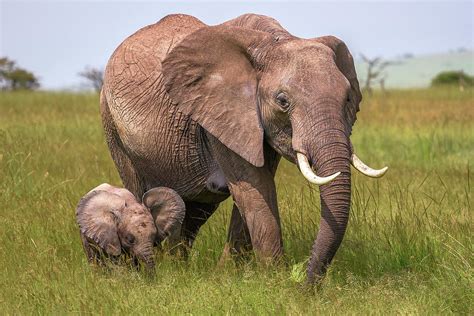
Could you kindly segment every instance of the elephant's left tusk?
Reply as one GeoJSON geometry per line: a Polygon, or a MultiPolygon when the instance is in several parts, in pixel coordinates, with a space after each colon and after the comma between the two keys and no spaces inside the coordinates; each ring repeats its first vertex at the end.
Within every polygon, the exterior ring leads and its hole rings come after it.
{"type": "Polygon", "coordinates": [[[340,173],[341,172],[337,172],[329,176],[325,177],[320,177],[315,174],[312,169],[309,163],[307,158],[304,154],[297,152],[296,155],[297,155],[298,165],[304,177],[310,182],[319,185],[327,184],[328,183],[335,179],[340,173]]]}
{"type": "Polygon", "coordinates": [[[368,166],[359,159],[355,153],[353,153],[351,157],[351,163],[355,169],[356,169],[363,174],[370,177],[377,178],[381,177],[385,174],[389,167],[385,167],[381,169],[373,169],[368,166]]]}

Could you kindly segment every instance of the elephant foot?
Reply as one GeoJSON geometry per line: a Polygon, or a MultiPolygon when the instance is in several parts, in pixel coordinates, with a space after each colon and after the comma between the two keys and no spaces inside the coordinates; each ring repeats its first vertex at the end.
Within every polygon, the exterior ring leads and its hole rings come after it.
{"type": "Polygon", "coordinates": [[[227,242],[224,247],[223,252],[218,262],[217,266],[222,267],[226,266],[230,264],[239,264],[246,263],[252,260],[254,256],[251,245],[247,245],[243,248],[241,244],[239,248],[230,244],[232,243],[227,242]]]}

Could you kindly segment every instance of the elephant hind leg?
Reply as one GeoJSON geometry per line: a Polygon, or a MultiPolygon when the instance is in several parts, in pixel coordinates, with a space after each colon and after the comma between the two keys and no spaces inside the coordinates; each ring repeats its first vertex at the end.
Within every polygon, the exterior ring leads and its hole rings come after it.
{"type": "Polygon", "coordinates": [[[100,108],[105,135],[107,144],[113,160],[118,171],[121,179],[125,188],[132,192],[137,199],[140,200],[145,190],[143,183],[138,175],[132,162],[124,150],[123,145],[119,137],[104,94],[101,92],[100,104],[100,108]]]}
{"type": "Polygon", "coordinates": [[[177,254],[181,256],[186,259],[188,255],[189,250],[191,249],[193,244],[202,225],[204,225],[217,208],[219,204],[211,204],[195,202],[186,202],[186,212],[181,229],[181,233],[179,239],[172,241],[172,245],[170,245],[172,249],[172,253],[177,254]]]}
{"type": "Polygon", "coordinates": [[[243,260],[248,259],[248,256],[251,252],[253,250],[249,231],[248,227],[237,206],[234,203],[232,211],[227,240],[224,250],[220,259],[220,265],[224,264],[231,259],[238,260],[243,260]]]}

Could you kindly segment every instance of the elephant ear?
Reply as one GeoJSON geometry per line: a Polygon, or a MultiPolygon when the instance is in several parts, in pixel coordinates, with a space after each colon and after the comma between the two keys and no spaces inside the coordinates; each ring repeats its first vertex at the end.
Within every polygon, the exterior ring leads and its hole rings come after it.
{"type": "Polygon", "coordinates": [[[179,229],[184,219],[186,209],[185,204],[181,197],[172,189],[165,187],[157,187],[146,192],[143,196],[142,200],[144,205],[150,209],[158,232],[158,237],[161,241],[179,229]]]}
{"type": "Polygon", "coordinates": [[[118,218],[125,207],[125,203],[124,199],[117,195],[103,190],[93,190],[81,199],[76,209],[76,215],[81,234],[87,238],[94,241],[98,246],[108,254],[116,256],[121,253],[121,246],[117,231],[117,224],[118,218]]]}
{"type": "Polygon", "coordinates": [[[336,37],[332,36],[325,36],[312,39],[315,41],[323,44],[332,49],[335,55],[335,61],[338,68],[351,84],[351,91],[350,102],[352,106],[346,108],[346,117],[351,126],[355,123],[356,118],[356,114],[359,110],[359,105],[362,99],[362,95],[360,89],[354,64],[353,58],[348,48],[344,42],[336,37]]]}
{"type": "Polygon", "coordinates": [[[271,34],[237,27],[222,26],[204,27],[190,34],[172,50],[162,63],[162,68],[166,90],[173,102],[177,104],[180,111],[188,115],[222,143],[255,166],[260,167],[264,165],[263,146],[263,129],[261,125],[257,106],[258,58],[261,54],[266,41],[272,41],[271,34]]]}

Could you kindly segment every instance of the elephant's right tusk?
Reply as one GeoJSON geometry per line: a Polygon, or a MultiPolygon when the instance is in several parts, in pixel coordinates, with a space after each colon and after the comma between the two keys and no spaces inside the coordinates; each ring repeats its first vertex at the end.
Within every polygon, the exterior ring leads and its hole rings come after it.
{"type": "Polygon", "coordinates": [[[297,157],[298,165],[303,176],[310,182],[319,185],[327,184],[328,183],[335,179],[340,173],[341,172],[337,172],[329,176],[325,177],[320,177],[315,174],[312,169],[309,163],[307,157],[303,154],[298,152],[296,153],[297,157]]]}
{"type": "Polygon", "coordinates": [[[368,166],[360,160],[354,152],[351,157],[351,163],[355,169],[356,169],[363,174],[370,177],[377,178],[381,177],[385,174],[389,167],[385,167],[381,169],[373,169],[368,166]]]}

